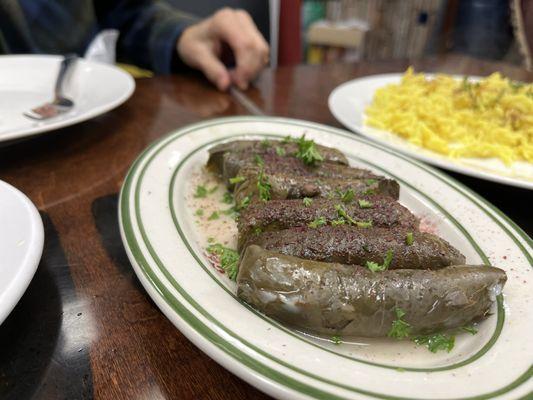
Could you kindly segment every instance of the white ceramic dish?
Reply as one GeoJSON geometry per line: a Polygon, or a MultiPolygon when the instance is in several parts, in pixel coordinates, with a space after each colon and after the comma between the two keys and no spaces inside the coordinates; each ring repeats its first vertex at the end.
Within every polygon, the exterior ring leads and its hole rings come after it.
{"type": "Polygon", "coordinates": [[[453,159],[413,144],[402,138],[391,133],[373,128],[365,124],[365,109],[372,101],[375,91],[379,88],[392,83],[398,83],[401,79],[402,74],[385,74],[365,77],[346,82],[333,90],[328,99],[329,109],[338,121],[351,130],[377,142],[416,158],[442,168],[483,179],[533,190],[533,164],[525,162],[516,162],[510,166],[506,166],[502,161],[495,159],[483,159],[465,158],[453,159]]]}
{"type": "Polygon", "coordinates": [[[33,203],[21,192],[7,183],[0,181],[0,325],[15,306],[25,291],[34,275],[40,260],[43,248],[44,232],[41,218],[33,203]]]}
{"type": "Polygon", "coordinates": [[[135,85],[133,78],[125,72],[114,66],[87,61],[83,59],[78,60],[70,77],[66,83],[66,95],[75,102],[75,106],[68,112],[44,121],[36,121],[23,116],[23,112],[52,100],[55,80],[61,59],[59,56],[41,55],[15,55],[11,56],[0,56],[0,142],[9,141],[75,124],[89,119],[104,113],[118,106],[128,99],[134,91],[135,85]]]}
{"type": "Polygon", "coordinates": [[[123,242],[136,273],[149,294],[164,313],[190,340],[223,366],[260,389],[280,399],[485,399],[490,398],[517,399],[533,391],[532,369],[533,341],[529,340],[533,325],[533,292],[531,239],[503,214],[467,188],[441,173],[407,157],[345,131],[303,121],[263,117],[235,117],[207,121],[182,128],[150,146],[134,163],[124,183],[119,204],[119,219],[123,242]],[[454,351],[434,354],[409,342],[384,340],[351,340],[338,346],[327,340],[306,336],[281,325],[250,308],[235,297],[235,284],[215,270],[204,256],[203,246],[206,240],[196,225],[192,210],[185,205],[194,189],[191,177],[207,162],[207,149],[219,142],[245,137],[270,137],[304,134],[320,143],[342,149],[354,165],[362,165],[375,171],[398,179],[401,185],[401,202],[434,224],[439,233],[465,254],[469,263],[491,263],[506,270],[509,278],[503,296],[499,296],[493,315],[481,324],[477,335],[458,335],[454,351]]]}

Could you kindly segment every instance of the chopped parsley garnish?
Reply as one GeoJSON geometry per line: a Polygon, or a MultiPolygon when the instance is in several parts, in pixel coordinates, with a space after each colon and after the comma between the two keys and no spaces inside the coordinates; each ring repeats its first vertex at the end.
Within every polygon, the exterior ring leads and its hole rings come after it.
{"type": "Polygon", "coordinates": [[[259,198],[263,201],[269,201],[271,198],[271,186],[269,182],[267,177],[265,176],[263,168],[261,168],[258,175],[257,182],[257,186],[259,194],[259,198]]]}
{"type": "Polygon", "coordinates": [[[436,334],[416,336],[413,340],[417,345],[425,345],[431,352],[435,353],[440,350],[445,350],[449,353],[453,349],[455,342],[455,336],[442,333],[436,333],[436,334]]]}
{"type": "Polygon", "coordinates": [[[207,196],[208,192],[207,188],[205,186],[201,185],[197,185],[195,194],[194,195],[195,198],[204,198],[207,196]]]}
{"type": "Polygon", "coordinates": [[[478,329],[471,325],[469,326],[465,326],[460,329],[471,334],[472,335],[473,335],[477,334],[478,330],[478,329]]]}
{"type": "Polygon", "coordinates": [[[355,225],[361,228],[369,228],[373,226],[373,225],[372,221],[356,221],[355,225]]]}
{"type": "Polygon", "coordinates": [[[285,144],[290,143],[295,141],[295,138],[291,137],[293,136],[288,135],[283,138],[282,143],[285,144]]]}
{"type": "Polygon", "coordinates": [[[257,235],[260,235],[258,234],[262,233],[262,228],[260,227],[256,227],[253,229],[253,233],[257,235]]]}
{"type": "Polygon", "coordinates": [[[388,336],[392,338],[403,339],[409,337],[411,330],[411,325],[402,319],[405,315],[405,311],[400,308],[396,307],[395,309],[396,319],[392,323],[390,331],[388,332],[388,336]]]}
{"type": "Polygon", "coordinates": [[[331,341],[336,345],[340,345],[342,343],[342,339],[340,335],[335,335],[331,337],[331,341]]]}
{"type": "Polygon", "coordinates": [[[233,202],[233,196],[231,192],[225,192],[222,199],[222,202],[226,204],[232,204],[233,202]]]}
{"type": "Polygon", "coordinates": [[[237,206],[236,208],[237,210],[241,210],[245,208],[249,205],[251,201],[251,197],[248,195],[249,196],[245,196],[237,206]]]}
{"type": "Polygon", "coordinates": [[[209,191],[209,195],[210,194],[214,193],[218,188],[218,186],[214,186],[213,188],[209,189],[208,193],[209,191]]]}
{"type": "Polygon", "coordinates": [[[206,250],[211,254],[217,255],[219,258],[221,268],[225,271],[229,278],[235,281],[237,276],[238,271],[238,267],[239,255],[237,251],[231,249],[224,246],[219,243],[208,245],[206,250]]]}
{"type": "Polygon", "coordinates": [[[314,140],[305,140],[305,133],[297,141],[298,146],[298,150],[296,154],[296,157],[301,159],[306,165],[314,165],[318,162],[324,161],[322,156],[316,147],[314,140]]]}
{"type": "Polygon", "coordinates": [[[346,222],[344,218],[340,218],[338,219],[332,220],[331,223],[332,226],[344,225],[346,222]]]}
{"type": "Polygon", "coordinates": [[[208,220],[215,220],[219,218],[220,216],[219,212],[217,211],[213,211],[209,217],[208,216],[208,220]]]}
{"type": "Polygon", "coordinates": [[[339,218],[345,219],[347,222],[353,225],[363,228],[367,228],[372,227],[372,221],[358,221],[349,216],[345,208],[340,204],[335,205],[339,218]]]}
{"type": "Polygon", "coordinates": [[[262,157],[260,155],[256,154],[254,156],[254,161],[257,166],[263,167],[264,165],[264,161],[262,157]]]}
{"type": "Polygon", "coordinates": [[[380,272],[384,271],[388,269],[392,261],[393,257],[393,250],[389,249],[386,254],[386,255],[382,264],[379,264],[375,262],[369,261],[366,262],[366,266],[370,271],[375,272],[380,272]]]}
{"type": "Polygon", "coordinates": [[[313,200],[311,198],[305,197],[304,197],[302,201],[305,207],[309,207],[312,203],[313,200]]]}
{"type": "Polygon", "coordinates": [[[215,241],[214,237],[210,237],[207,239],[208,243],[213,243],[215,241]]]}
{"type": "Polygon", "coordinates": [[[321,226],[326,225],[327,221],[326,220],[323,216],[317,218],[308,224],[309,227],[313,228],[317,228],[321,226]]]}
{"type": "Polygon", "coordinates": [[[350,188],[344,192],[339,192],[342,202],[347,203],[351,202],[354,200],[355,194],[354,190],[350,188]]]}
{"type": "Polygon", "coordinates": [[[375,195],[376,193],[377,192],[373,189],[368,189],[361,193],[364,195],[375,195]]]}
{"type": "Polygon", "coordinates": [[[406,236],[406,244],[408,245],[412,245],[414,241],[414,239],[413,232],[408,232],[406,236]]]}
{"type": "Polygon", "coordinates": [[[374,204],[369,201],[364,199],[359,199],[358,202],[360,208],[365,209],[372,208],[374,204]]]}
{"type": "Polygon", "coordinates": [[[267,138],[263,139],[260,143],[262,147],[267,148],[271,146],[271,142],[267,139],[265,139],[267,138]]]}
{"type": "Polygon", "coordinates": [[[348,215],[345,209],[341,204],[338,204],[334,206],[337,211],[338,215],[340,218],[344,218],[346,220],[350,223],[355,225],[357,221],[356,221],[348,215]]]}
{"type": "Polygon", "coordinates": [[[197,209],[195,213],[196,216],[203,216],[204,214],[204,210],[202,209],[197,209]]]}
{"type": "Polygon", "coordinates": [[[365,182],[367,185],[371,185],[376,183],[378,182],[377,179],[366,179],[365,182]]]}
{"type": "Polygon", "coordinates": [[[286,152],[284,148],[278,146],[278,147],[275,148],[276,154],[279,156],[285,156],[286,152]]]}
{"type": "Polygon", "coordinates": [[[235,184],[240,183],[246,180],[246,178],[242,176],[236,176],[234,177],[229,179],[229,183],[231,184],[235,184]]]}

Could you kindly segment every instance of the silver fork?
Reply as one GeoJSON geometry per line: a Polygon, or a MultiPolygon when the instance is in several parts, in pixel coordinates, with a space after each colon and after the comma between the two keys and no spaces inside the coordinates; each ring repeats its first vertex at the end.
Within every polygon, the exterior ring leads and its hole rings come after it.
{"type": "Polygon", "coordinates": [[[68,72],[75,63],[77,59],[77,55],[73,54],[67,54],[61,62],[54,89],[54,97],[53,101],[41,105],[23,113],[26,117],[37,120],[44,120],[55,117],[70,110],[74,106],[74,102],[70,99],[64,96],[63,91],[63,84],[68,72]]]}

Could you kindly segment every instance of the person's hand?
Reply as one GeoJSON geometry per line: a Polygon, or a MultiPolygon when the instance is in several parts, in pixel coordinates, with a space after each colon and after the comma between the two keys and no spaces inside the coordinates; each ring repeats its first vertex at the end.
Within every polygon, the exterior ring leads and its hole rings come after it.
{"type": "Polygon", "coordinates": [[[255,78],[268,62],[269,58],[269,47],[250,16],[246,11],[225,8],[218,11],[210,17],[185,29],[177,43],[177,52],[184,63],[203,72],[207,78],[221,90],[226,90],[231,84],[235,84],[241,89],[246,89],[250,81],[255,78]],[[234,54],[236,65],[234,69],[228,71],[220,59],[224,44],[228,45],[234,54]]]}

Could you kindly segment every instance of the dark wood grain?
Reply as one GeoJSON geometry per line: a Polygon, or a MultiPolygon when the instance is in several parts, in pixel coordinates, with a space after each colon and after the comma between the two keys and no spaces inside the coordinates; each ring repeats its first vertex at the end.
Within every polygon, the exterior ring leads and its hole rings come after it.
{"type": "MultiPolygon", "coordinates": [[[[259,399],[267,397],[218,365],[188,341],[161,313],[144,291],[130,266],[119,237],[116,210],[117,195],[127,170],[132,162],[147,145],[170,131],[189,123],[216,116],[246,114],[246,110],[228,95],[217,92],[195,74],[138,80],[135,95],[121,107],[93,120],[0,148],[0,178],[24,191],[46,216],[47,242],[43,259],[34,280],[20,303],[0,329],[0,339],[12,347],[0,350],[0,398],[191,399],[259,399]]],[[[327,108],[327,96],[336,85],[356,77],[376,73],[403,71],[409,62],[281,68],[275,71],[265,71],[255,86],[246,93],[265,113],[306,119],[338,126],[327,108]]],[[[455,175],[460,180],[496,204],[530,234],[533,230],[530,209],[533,199],[530,192],[455,175]]],[[[426,70],[474,74],[486,74],[498,69],[516,79],[531,80],[531,74],[513,67],[488,63],[460,57],[444,57],[415,63],[415,67],[426,70]]]]}

